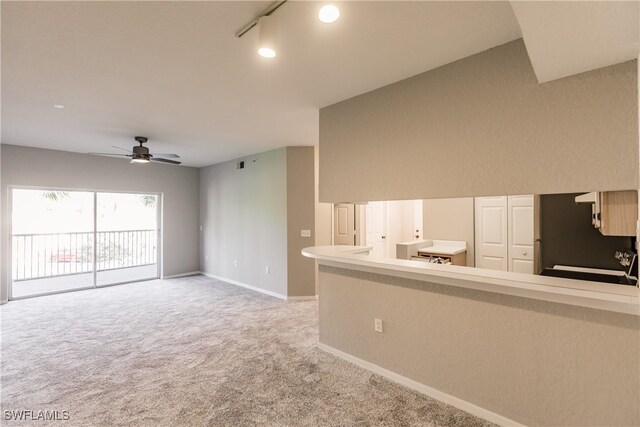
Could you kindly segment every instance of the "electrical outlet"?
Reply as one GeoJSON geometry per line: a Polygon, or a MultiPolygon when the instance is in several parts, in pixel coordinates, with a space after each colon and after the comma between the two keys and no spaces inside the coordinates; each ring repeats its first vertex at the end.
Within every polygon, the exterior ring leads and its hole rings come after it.
{"type": "Polygon", "coordinates": [[[234,267],[238,267],[238,261],[236,260],[234,260],[234,267]]]}
{"type": "Polygon", "coordinates": [[[381,319],[377,319],[377,317],[374,321],[374,328],[375,332],[382,333],[383,333],[383,322],[381,319]]]}
{"type": "Polygon", "coordinates": [[[268,266],[266,266],[265,269],[266,274],[270,274],[270,267],[268,266]]]}

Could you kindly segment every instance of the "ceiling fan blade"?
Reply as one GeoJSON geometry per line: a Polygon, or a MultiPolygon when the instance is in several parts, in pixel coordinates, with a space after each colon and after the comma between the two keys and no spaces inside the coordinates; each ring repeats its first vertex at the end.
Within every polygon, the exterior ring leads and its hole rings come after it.
{"type": "Polygon", "coordinates": [[[120,147],[114,146],[110,146],[113,148],[118,149],[124,151],[128,153],[131,153],[131,150],[124,149],[120,147]]]}
{"type": "Polygon", "coordinates": [[[161,158],[152,157],[149,159],[150,161],[159,162],[173,164],[177,165],[181,164],[181,162],[167,159],[161,158]]]}
{"type": "Polygon", "coordinates": [[[180,158],[180,156],[176,154],[160,153],[151,153],[151,156],[155,157],[168,158],[180,158]]]}
{"type": "Polygon", "coordinates": [[[130,157],[131,155],[120,154],[108,153],[99,153],[91,152],[86,154],[95,155],[107,156],[124,157],[130,157]]]}

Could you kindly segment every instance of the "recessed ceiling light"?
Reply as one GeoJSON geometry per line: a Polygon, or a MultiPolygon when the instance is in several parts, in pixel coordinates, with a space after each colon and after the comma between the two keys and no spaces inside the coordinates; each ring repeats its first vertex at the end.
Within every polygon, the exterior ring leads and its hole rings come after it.
{"type": "Polygon", "coordinates": [[[276,56],[276,52],[272,49],[271,48],[263,47],[258,50],[258,53],[262,56],[268,58],[272,58],[276,56]]]}
{"type": "Polygon", "coordinates": [[[64,105],[58,104],[54,104],[53,107],[57,109],[63,109],[65,108],[64,105]]]}
{"type": "Polygon", "coordinates": [[[334,5],[325,5],[319,10],[318,15],[319,20],[324,23],[332,23],[336,21],[340,16],[340,12],[339,8],[334,5]]]}

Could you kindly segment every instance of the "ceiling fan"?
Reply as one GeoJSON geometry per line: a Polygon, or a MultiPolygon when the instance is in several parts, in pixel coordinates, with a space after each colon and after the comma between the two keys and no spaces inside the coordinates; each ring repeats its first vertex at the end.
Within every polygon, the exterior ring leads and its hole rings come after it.
{"type": "MultiPolygon", "coordinates": [[[[171,160],[167,158],[180,158],[180,156],[176,154],[158,153],[150,153],[148,148],[142,145],[148,141],[148,137],[136,136],[135,140],[140,146],[133,146],[130,154],[99,153],[88,153],[94,155],[101,155],[123,157],[127,157],[131,158],[131,163],[138,163],[159,162],[180,165],[181,161],[171,160]]],[[[112,147],[129,153],[130,151],[113,145],[112,147]]]]}

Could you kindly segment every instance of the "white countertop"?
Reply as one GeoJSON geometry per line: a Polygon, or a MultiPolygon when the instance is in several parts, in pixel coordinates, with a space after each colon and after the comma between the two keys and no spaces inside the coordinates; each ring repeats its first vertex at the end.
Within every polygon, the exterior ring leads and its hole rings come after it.
{"type": "Polygon", "coordinates": [[[612,311],[636,315],[640,315],[640,289],[632,286],[616,285],[552,277],[482,269],[461,266],[434,264],[415,261],[368,256],[371,247],[361,246],[316,246],[303,249],[302,254],[307,257],[316,259],[319,264],[417,280],[516,296],[612,311]]]}
{"type": "Polygon", "coordinates": [[[466,242],[464,241],[438,240],[434,239],[424,239],[420,240],[415,240],[407,242],[398,243],[397,246],[405,246],[419,253],[424,253],[440,255],[446,255],[453,256],[467,251],[466,242]]]}
{"type": "Polygon", "coordinates": [[[560,265],[555,265],[552,269],[559,270],[579,272],[599,274],[605,275],[618,276],[625,276],[625,272],[618,270],[612,270],[602,269],[583,267],[570,266],[560,265]]]}
{"type": "Polygon", "coordinates": [[[432,246],[425,247],[418,249],[418,253],[423,253],[443,255],[454,255],[466,252],[466,247],[462,248],[458,247],[447,246],[441,245],[434,245],[432,246]]]}

